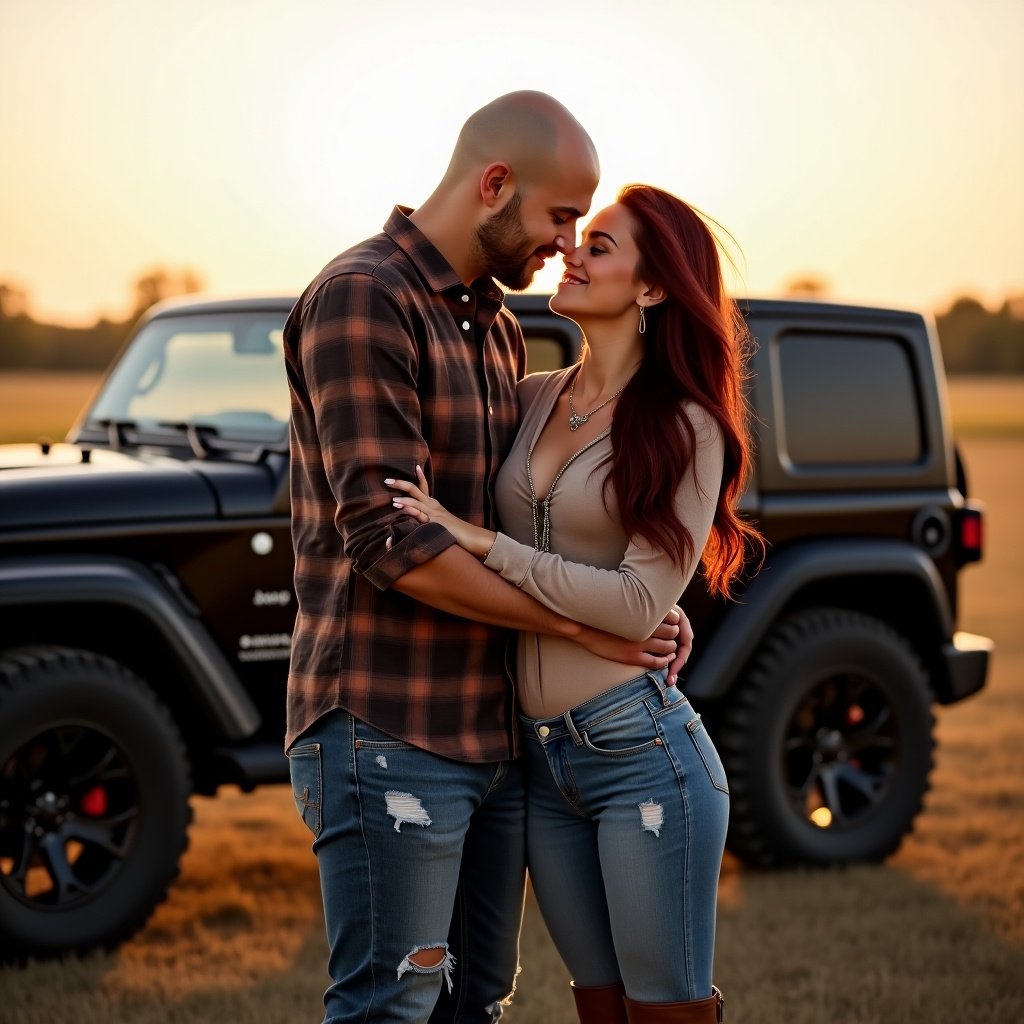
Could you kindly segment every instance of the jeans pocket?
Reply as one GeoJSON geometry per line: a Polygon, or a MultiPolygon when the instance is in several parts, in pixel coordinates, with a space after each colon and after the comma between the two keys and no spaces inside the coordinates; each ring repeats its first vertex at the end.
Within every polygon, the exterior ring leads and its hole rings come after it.
{"type": "Polygon", "coordinates": [[[622,757],[646,751],[662,743],[657,727],[645,703],[640,701],[580,731],[581,737],[589,750],[605,756],[622,757]]]}
{"type": "Polygon", "coordinates": [[[687,723],[687,730],[696,750],[704,764],[710,779],[715,788],[724,793],[729,794],[728,782],[724,767],[711,738],[707,732],[699,715],[687,723]]]}
{"type": "Polygon", "coordinates": [[[298,813],[315,838],[319,838],[322,825],[321,805],[322,801],[322,782],[321,749],[319,742],[292,748],[288,753],[289,765],[293,799],[298,813]]]}

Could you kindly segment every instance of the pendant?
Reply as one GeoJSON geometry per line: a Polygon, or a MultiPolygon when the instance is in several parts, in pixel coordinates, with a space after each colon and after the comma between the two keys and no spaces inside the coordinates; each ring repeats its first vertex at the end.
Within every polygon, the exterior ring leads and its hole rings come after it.
{"type": "Polygon", "coordinates": [[[570,430],[575,432],[579,427],[588,421],[589,415],[580,415],[574,412],[573,412],[569,419],[569,426],[570,430]]]}

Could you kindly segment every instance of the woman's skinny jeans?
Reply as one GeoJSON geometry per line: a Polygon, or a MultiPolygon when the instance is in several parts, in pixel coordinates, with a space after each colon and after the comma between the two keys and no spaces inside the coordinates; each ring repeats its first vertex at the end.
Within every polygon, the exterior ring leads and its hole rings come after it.
{"type": "Polygon", "coordinates": [[[665,671],[648,673],[610,689],[555,718],[533,719],[521,716],[527,789],[527,835],[529,875],[547,926],[577,986],[603,986],[622,980],[629,998],[643,1002],[669,1002],[706,998],[711,994],[717,888],[728,818],[728,787],[721,761],[698,715],[677,687],[664,685],[665,671]]]}

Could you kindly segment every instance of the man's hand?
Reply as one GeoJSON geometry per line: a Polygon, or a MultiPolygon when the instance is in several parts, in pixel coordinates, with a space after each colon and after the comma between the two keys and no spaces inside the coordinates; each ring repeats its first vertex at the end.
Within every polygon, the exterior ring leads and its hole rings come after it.
{"type": "Polygon", "coordinates": [[[583,632],[573,638],[588,650],[607,660],[638,666],[645,669],[658,669],[668,667],[668,685],[674,685],[679,671],[686,661],[692,648],[693,633],[689,620],[679,606],[673,606],[652,635],[646,641],[632,641],[589,627],[583,627],[583,632]]]}
{"type": "Polygon", "coordinates": [[[654,637],[658,637],[660,631],[674,625],[677,630],[676,641],[677,647],[675,656],[669,665],[668,674],[668,685],[673,685],[677,682],[678,672],[686,662],[692,650],[694,635],[691,625],[686,615],[679,606],[673,606],[663,622],[655,632],[654,637]]]}
{"type": "MultiPolygon", "coordinates": [[[[639,667],[646,670],[656,670],[668,666],[672,661],[676,653],[677,647],[675,638],[667,639],[659,639],[656,635],[644,641],[628,640],[594,628],[583,626],[581,632],[572,638],[587,650],[606,660],[639,667]]],[[[659,630],[665,628],[663,623],[659,630]]]]}

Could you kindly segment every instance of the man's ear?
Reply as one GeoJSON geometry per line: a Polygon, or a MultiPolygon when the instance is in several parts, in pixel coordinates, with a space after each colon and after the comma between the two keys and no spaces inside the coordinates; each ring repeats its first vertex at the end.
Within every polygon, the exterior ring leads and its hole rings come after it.
{"type": "Polygon", "coordinates": [[[484,170],[480,179],[480,190],[481,198],[485,206],[492,207],[501,205],[503,198],[511,185],[512,171],[508,164],[503,162],[495,162],[488,165],[484,170]]]}

